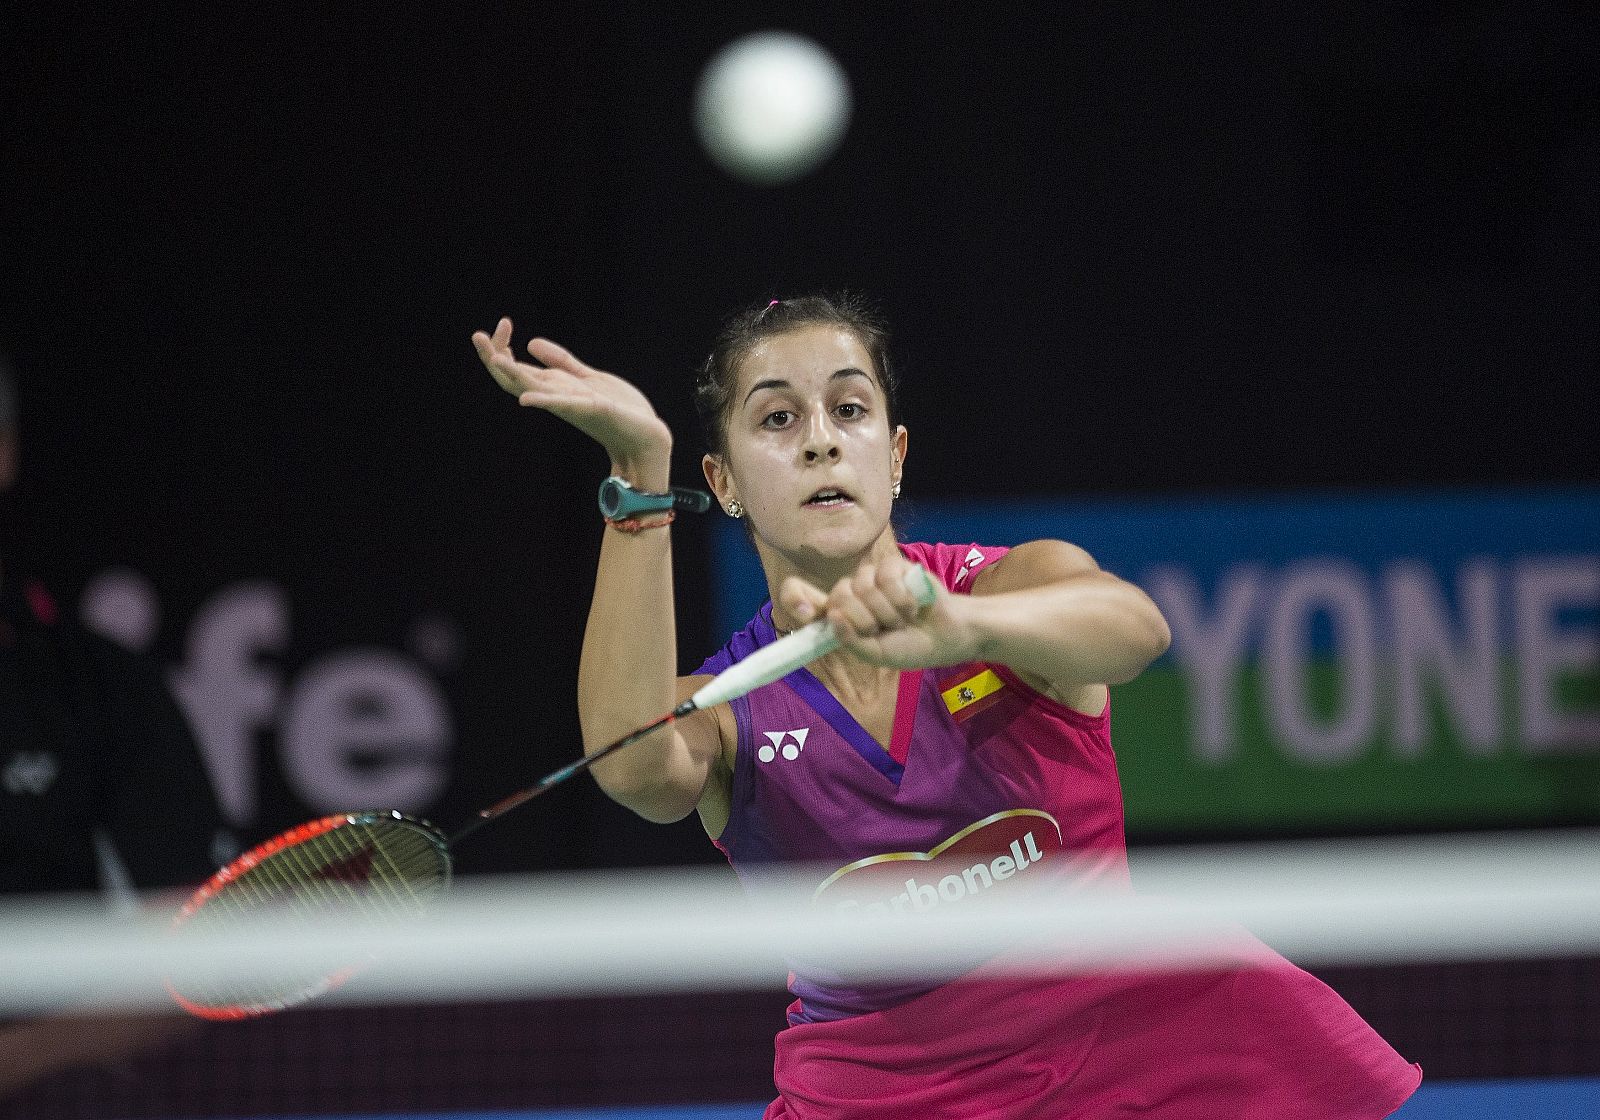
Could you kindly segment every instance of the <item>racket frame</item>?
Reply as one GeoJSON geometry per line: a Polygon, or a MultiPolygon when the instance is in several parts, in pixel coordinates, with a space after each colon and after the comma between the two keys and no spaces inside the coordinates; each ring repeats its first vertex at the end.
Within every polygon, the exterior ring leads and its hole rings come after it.
{"type": "MultiPolygon", "coordinates": [[[[243,876],[281,852],[345,827],[368,825],[385,822],[402,824],[431,843],[440,858],[441,888],[448,885],[454,867],[446,837],[428,821],[391,810],[370,810],[327,815],[292,827],[242,853],[208,878],[176,912],[168,928],[169,934],[178,932],[207,904],[243,876]]],[[[364,967],[360,961],[337,970],[283,997],[244,1004],[219,1005],[202,1003],[179,991],[170,980],[163,981],[167,992],[182,1009],[199,1018],[214,1021],[234,1021],[261,1016],[303,1004],[341,986],[364,967]]]]}

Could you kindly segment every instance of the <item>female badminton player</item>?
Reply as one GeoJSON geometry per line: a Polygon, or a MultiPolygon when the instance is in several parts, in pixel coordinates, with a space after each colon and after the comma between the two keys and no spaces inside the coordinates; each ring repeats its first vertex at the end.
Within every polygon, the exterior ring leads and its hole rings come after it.
{"type": "MultiPolygon", "coordinates": [[[[764,569],[772,599],[696,675],[676,679],[669,466],[673,435],[638,388],[541,338],[526,344],[532,363],[514,355],[510,321],[472,337],[479,355],[502,388],[597,439],[612,460],[612,504],[582,650],[578,700],[586,749],[594,750],[672,707],[720,670],[796,628],[826,616],[842,642],[838,650],[734,703],[692,715],[592,771],[609,796],[653,822],[677,821],[693,810],[741,877],[777,862],[822,866],[817,904],[861,915],[980,905],[1004,892],[1127,883],[1122,802],[1110,737],[1110,687],[1133,678],[1169,644],[1169,629],[1153,601],[1070,543],[1044,539],[1007,547],[899,542],[890,520],[909,459],[883,323],[857,298],[816,296],[754,305],[727,322],[695,388],[707,444],[704,477],[727,516],[743,519],[764,569]],[[920,606],[903,579],[910,564],[925,566],[938,586],[933,603],[920,606]]],[[[1241,949],[1237,968],[1025,978],[985,965],[940,983],[870,984],[795,962],[788,1026],[777,1035],[772,1120],[926,1117],[1373,1120],[1398,1109],[1422,1076],[1326,986],[1256,943],[1241,949]]]]}

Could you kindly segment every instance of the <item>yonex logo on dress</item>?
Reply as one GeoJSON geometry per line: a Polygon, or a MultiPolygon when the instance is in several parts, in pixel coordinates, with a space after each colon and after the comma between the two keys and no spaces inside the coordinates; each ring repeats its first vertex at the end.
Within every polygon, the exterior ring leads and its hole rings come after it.
{"type": "Polygon", "coordinates": [[[810,730],[808,727],[800,729],[762,733],[769,742],[760,746],[757,752],[758,759],[764,763],[773,762],[780,752],[786,760],[796,760],[803,749],[810,730]]]}
{"type": "Polygon", "coordinates": [[[978,548],[971,548],[964,560],[954,579],[954,583],[959,584],[969,575],[975,566],[982,563],[984,556],[978,548]]]}

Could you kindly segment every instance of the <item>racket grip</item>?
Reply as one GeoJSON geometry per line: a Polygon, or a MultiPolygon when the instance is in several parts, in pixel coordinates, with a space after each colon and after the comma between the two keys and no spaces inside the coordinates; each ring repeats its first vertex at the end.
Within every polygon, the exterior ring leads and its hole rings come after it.
{"type": "MultiPolygon", "coordinates": [[[[729,701],[782,677],[837,648],[839,642],[827,620],[818,620],[789,634],[758,650],[719,674],[691,697],[692,708],[700,710],[729,701]]],[[[906,572],[903,583],[915,597],[920,608],[933,603],[936,596],[936,585],[930,573],[920,565],[911,565],[906,572]]]]}

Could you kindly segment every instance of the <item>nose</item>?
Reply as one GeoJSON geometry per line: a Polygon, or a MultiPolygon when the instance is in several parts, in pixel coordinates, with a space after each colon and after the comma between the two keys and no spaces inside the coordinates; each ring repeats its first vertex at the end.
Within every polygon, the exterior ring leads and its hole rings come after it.
{"type": "Polygon", "coordinates": [[[841,455],[835,427],[829,414],[824,408],[813,411],[806,427],[803,451],[806,461],[812,463],[822,459],[836,460],[841,455]]]}

